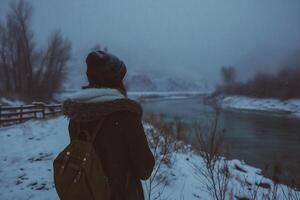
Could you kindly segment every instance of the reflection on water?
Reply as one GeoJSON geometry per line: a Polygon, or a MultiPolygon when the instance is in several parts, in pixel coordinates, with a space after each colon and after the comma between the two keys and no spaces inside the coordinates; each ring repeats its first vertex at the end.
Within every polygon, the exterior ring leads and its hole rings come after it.
{"type": "MultiPolygon", "coordinates": [[[[282,165],[283,171],[282,177],[285,181],[293,179],[300,183],[300,119],[278,116],[242,112],[222,111],[220,118],[220,128],[225,129],[225,140],[231,147],[231,158],[237,158],[242,160],[251,165],[264,169],[266,165],[272,166],[271,165],[278,162],[282,165]]],[[[175,117],[179,117],[185,121],[191,127],[194,122],[199,122],[208,121],[209,118],[213,116],[214,112],[212,108],[202,103],[202,99],[198,97],[196,98],[156,101],[142,102],[145,114],[157,114],[164,113],[164,115],[170,119],[175,117]]],[[[265,174],[270,176],[271,172],[271,167],[269,167],[269,173],[265,174]]]]}

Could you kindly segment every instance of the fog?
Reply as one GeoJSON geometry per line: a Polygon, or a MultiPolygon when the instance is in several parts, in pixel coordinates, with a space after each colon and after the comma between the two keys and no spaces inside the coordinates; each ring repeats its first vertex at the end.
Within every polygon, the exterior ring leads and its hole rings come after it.
{"type": "MultiPolygon", "coordinates": [[[[110,52],[116,54],[125,61],[130,71],[160,74],[169,74],[197,80],[205,80],[211,83],[218,81],[219,75],[219,70],[222,65],[236,65],[240,79],[248,78],[257,70],[273,71],[286,62],[300,47],[300,0],[294,0],[80,0],[30,0],[34,6],[33,26],[36,38],[41,44],[45,44],[48,36],[54,29],[59,29],[73,42],[73,62],[83,65],[84,57],[96,42],[103,46],[107,46],[110,52]]],[[[1,17],[3,21],[9,0],[0,0],[0,7],[1,17]]]]}

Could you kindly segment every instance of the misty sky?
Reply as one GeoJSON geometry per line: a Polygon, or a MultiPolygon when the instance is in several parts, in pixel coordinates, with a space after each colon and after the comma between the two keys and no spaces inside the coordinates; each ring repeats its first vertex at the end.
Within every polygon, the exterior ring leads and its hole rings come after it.
{"type": "MultiPolygon", "coordinates": [[[[195,79],[216,81],[219,75],[219,68],[223,65],[232,65],[237,66],[240,77],[249,77],[255,70],[273,70],[284,63],[286,58],[300,48],[300,0],[294,0],[29,0],[33,3],[34,11],[33,26],[35,31],[35,35],[41,44],[45,44],[48,36],[54,29],[60,29],[73,43],[74,61],[81,65],[84,57],[94,44],[98,43],[107,46],[109,50],[125,60],[130,71],[139,71],[151,73],[167,73],[195,79]]],[[[9,0],[0,0],[0,17],[4,18],[9,0]]]]}

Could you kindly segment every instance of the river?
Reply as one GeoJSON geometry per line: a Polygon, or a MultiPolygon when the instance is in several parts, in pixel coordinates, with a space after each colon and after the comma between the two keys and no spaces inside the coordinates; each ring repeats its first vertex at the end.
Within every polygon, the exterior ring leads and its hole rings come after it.
{"type": "MultiPolygon", "coordinates": [[[[243,160],[248,164],[263,169],[269,166],[264,175],[271,177],[272,171],[272,167],[274,163],[279,163],[282,169],[282,173],[279,178],[288,185],[292,179],[300,183],[300,119],[283,116],[274,115],[270,114],[246,112],[229,111],[223,110],[220,115],[220,119],[219,128],[225,130],[224,136],[226,142],[230,147],[230,159],[236,159],[243,160]]],[[[144,100],[142,104],[145,114],[158,114],[163,113],[167,119],[172,119],[177,116],[181,119],[190,127],[196,122],[203,122],[207,121],[213,116],[214,112],[213,108],[203,103],[203,95],[186,98],[176,99],[166,99],[144,100]]],[[[191,130],[189,137],[194,137],[191,130]]]]}

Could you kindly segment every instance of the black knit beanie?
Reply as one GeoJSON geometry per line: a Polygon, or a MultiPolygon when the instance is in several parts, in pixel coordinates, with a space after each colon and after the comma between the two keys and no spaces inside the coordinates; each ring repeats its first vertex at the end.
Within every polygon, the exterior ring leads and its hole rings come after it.
{"type": "Polygon", "coordinates": [[[86,59],[87,71],[87,76],[89,83],[90,86],[101,86],[105,87],[112,85],[112,86],[121,83],[127,71],[126,68],[125,64],[119,59],[115,56],[106,52],[102,51],[94,51],[90,53],[89,53],[86,59]]]}

